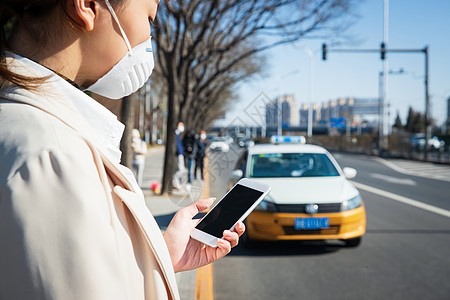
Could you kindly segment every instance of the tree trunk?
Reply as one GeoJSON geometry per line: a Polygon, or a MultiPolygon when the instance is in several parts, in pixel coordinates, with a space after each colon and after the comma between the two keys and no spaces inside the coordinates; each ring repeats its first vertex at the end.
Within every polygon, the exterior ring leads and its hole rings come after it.
{"type": "Polygon", "coordinates": [[[150,100],[150,113],[148,118],[149,124],[148,123],[149,137],[149,144],[152,145],[154,141],[153,141],[154,117],[154,110],[152,106],[152,100],[150,100]]]}
{"type": "Polygon", "coordinates": [[[168,192],[172,192],[172,181],[176,166],[176,136],[175,132],[179,114],[179,109],[175,93],[174,80],[169,81],[168,98],[168,112],[166,132],[166,139],[163,177],[162,182],[161,193],[168,192]]]}
{"type": "Polygon", "coordinates": [[[132,96],[128,96],[123,98],[122,103],[121,116],[121,120],[125,125],[125,129],[121,141],[120,145],[120,149],[122,153],[122,157],[121,162],[125,167],[132,168],[132,151],[131,146],[132,130],[134,126],[134,102],[132,96]]]}

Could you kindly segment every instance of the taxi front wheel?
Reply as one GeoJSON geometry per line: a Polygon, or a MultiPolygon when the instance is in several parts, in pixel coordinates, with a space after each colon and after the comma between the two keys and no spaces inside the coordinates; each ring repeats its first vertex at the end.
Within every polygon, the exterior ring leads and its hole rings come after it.
{"type": "Polygon", "coordinates": [[[345,240],[343,240],[345,244],[345,247],[351,248],[359,246],[362,240],[362,237],[358,237],[358,238],[349,239],[345,240]]]}

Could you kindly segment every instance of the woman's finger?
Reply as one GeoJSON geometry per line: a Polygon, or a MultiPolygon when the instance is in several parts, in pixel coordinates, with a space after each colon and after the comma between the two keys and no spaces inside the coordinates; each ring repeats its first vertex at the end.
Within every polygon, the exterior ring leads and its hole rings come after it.
{"type": "Polygon", "coordinates": [[[217,258],[218,259],[219,259],[227,255],[231,250],[231,245],[229,241],[224,239],[218,239],[217,243],[218,247],[216,250],[217,258]]]}
{"type": "Polygon", "coordinates": [[[241,222],[240,222],[235,226],[234,231],[238,234],[239,238],[244,233],[246,228],[245,229],[245,224],[241,222]]]}
{"type": "Polygon", "coordinates": [[[239,238],[238,234],[236,232],[228,231],[230,230],[225,230],[223,234],[224,234],[224,239],[225,239],[230,242],[231,246],[231,248],[235,247],[238,244],[239,238]]]}
{"type": "Polygon", "coordinates": [[[203,211],[212,205],[212,204],[216,198],[206,198],[208,199],[203,199],[195,201],[195,202],[179,211],[180,212],[184,215],[186,215],[185,214],[191,218],[192,218],[200,212],[203,211]]]}

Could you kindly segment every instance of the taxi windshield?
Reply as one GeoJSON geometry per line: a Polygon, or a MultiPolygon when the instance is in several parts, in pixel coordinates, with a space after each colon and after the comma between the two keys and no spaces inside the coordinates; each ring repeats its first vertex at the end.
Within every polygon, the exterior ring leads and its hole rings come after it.
{"type": "Polygon", "coordinates": [[[267,177],[310,177],[333,176],[340,176],[337,170],[326,154],[314,153],[267,153],[265,154],[256,154],[252,155],[250,165],[250,177],[262,178],[267,177]]]}

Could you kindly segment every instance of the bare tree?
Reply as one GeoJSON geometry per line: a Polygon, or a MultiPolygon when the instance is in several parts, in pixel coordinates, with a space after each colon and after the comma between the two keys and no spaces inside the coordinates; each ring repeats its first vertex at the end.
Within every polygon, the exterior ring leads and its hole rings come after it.
{"type": "Polygon", "coordinates": [[[121,115],[121,120],[124,122],[125,126],[124,132],[121,141],[120,145],[120,149],[122,153],[121,163],[129,168],[133,167],[132,166],[132,152],[131,148],[132,130],[134,127],[134,103],[133,96],[135,95],[125,96],[122,100],[121,115]]]}
{"type": "Polygon", "coordinates": [[[168,111],[166,148],[162,192],[171,189],[171,179],[174,171],[175,145],[175,126],[178,121],[183,120],[188,127],[208,124],[223,109],[225,100],[233,96],[232,89],[234,85],[258,71],[258,53],[278,45],[295,42],[304,37],[313,37],[334,36],[349,24],[343,18],[349,15],[353,0],[198,0],[173,0],[162,3],[154,27],[154,33],[157,46],[157,70],[164,79],[167,89],[168,111]],[[214,112],[209,110],[215,106],[214,112]]]}

